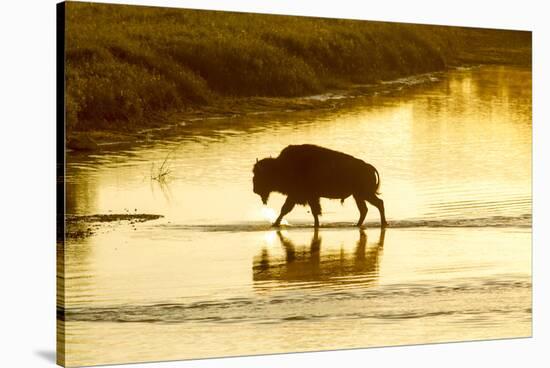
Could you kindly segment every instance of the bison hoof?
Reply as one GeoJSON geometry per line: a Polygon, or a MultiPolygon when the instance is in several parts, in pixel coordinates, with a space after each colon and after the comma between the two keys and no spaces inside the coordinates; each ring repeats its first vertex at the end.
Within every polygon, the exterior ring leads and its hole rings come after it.
{"type": "Polygon", "coordinates": [[[278,228],[281,227],[280,223],[275,222],[275,223],[272,224],[272,227],[278,228]]]}
{"type": "Polygon", "coordinates": [[[384,228],[389,227],[389,226],[388,222],[385,222],[381,224],[381,227],[384,228]]]}

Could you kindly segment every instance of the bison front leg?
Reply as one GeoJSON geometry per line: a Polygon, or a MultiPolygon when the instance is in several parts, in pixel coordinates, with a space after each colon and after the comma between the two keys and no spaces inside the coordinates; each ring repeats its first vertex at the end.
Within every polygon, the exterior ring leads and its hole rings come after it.
{"type": "Polygon", "coordinates": [[[314,217],[314,227],[317,228],[319,227],[319,220],[318,216],[322,214],[321,213],[320,198],[316,198],[308,201],[308,203],[311,209],[313,217],[314,217]]]}
{"type": "Polygon", "coordinates": [[[287,197],[285,202],[282,207],[281,210],[280,214],[273,225],[273,226],[278,227],[279,227],[282,220],[284,216],[290,212],[294,207],[296,202],[291,198],[287,197]]]}

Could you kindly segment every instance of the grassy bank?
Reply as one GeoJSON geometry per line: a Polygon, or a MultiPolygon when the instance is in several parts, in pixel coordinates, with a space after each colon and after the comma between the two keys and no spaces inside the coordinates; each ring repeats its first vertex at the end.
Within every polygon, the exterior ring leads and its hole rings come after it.
{"type": "Polygon", "coordinates": [[[66,45],[67,75],[67,126],[69,131],[106,130],[130,130],[147,126],[165,113],[215,104],[226,97],[248,97],[252,96],[289,97],[313,94],[354,84],[361,84],[443,69],[448,66],[464,63],[502,63],[531,64],[531,34],[527,32],[500,31],[373,22],[296,17],[97,4],[69,3],[67,7],[66,45]]]}

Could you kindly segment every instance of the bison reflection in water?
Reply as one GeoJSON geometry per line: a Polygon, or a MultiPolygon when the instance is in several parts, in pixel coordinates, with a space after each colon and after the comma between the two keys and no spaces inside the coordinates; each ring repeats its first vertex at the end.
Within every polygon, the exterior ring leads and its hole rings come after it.
{"type": "Polygon", "coordinates": [[[360,216],[356,226],[361,226],[367,214],[366,200],[379,209],[382,227],[387,226],[383,200],[377,197],[380,180],[378,172],[373,166],[361,160],[349,155],[314,145],[290,145],[281,151],[280,155],[276,158],[266,158],[256,162],[253,169],[253,191],[260,196],[265,205],[271,192],[277,192],[288,195],[282,207],[280,214],[273,225],[278,227],[283,217],[291,211],[296,204],[309,205],[313,214],[315,227],[320,226],[318,217],[321,213],[320,197],[342,200],[353,195],[359,210],[360,216]]]}
{"type": "MultiPolygon", "coordinates": [[[[346,253],[342,247],[336,251],[333,247],[332,250],[321,252],[321,238],[316,228],[309,246],[297,246],[279,231],[277,233],[281,245],[284,249],[284,258],[271,256],[266,248],[262,250],[261,254],[255,257],[253,264],[253,281],[258,282],[272,281],[283,282],[320,282],[332,284],[360,284],[364,286],[373,284],[378,279],[379,263],[384,241],[385,231],[381,230],[379,241],[374,247],[367,247],[367,235],[363,229],[359,230],[359,239],[353,252],[346,253]]],[[[268,283],[270,288],[278,285],[268,283]]]]}

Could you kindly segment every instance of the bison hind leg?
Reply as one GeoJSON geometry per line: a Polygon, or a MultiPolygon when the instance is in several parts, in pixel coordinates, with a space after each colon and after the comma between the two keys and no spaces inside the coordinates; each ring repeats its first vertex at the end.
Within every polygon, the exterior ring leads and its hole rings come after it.
{"type": "Polygon", "coordinates": [[[367,201],[374,205],[378,209],[380,213],[381,227],[383,228],[387,226],[388,226],[385,215],[384,201],[376,196],[377,195],[373,193],[367,197],[367,201]]]}
{"type": "Polygon", "coordinates": [[[312,214],[314,218],[314,227],[317,228],[319,227],[319,221],[318,216],[321,215],[321,211],[322,213],[320,202],[320,198],[313,198],[307,201],[311,209],[312,214]]]}
{"type": "Polygon", "coordinates": [[[365,201],[362,197],[355,194],[353,196],[355,200],[360,213],[360,215],[359,219],[357,223],[357,226],[362,226],[364,220],[367,214],[368,210],[365,201]]]}

